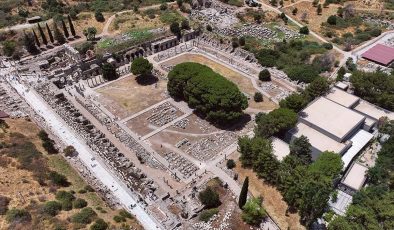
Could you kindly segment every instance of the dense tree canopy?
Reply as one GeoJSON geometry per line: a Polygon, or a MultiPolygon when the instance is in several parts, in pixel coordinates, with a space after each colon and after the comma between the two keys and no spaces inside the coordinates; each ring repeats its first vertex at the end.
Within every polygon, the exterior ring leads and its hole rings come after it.
{"type": "Polygon", "coordinates": [[[352,75],[350,80],[354,87],[354,93],[358,96],[370,102],[378,105],[386,109],[390,110],[394,110],[394,74],[389,75],[379,71],[370,73],[358,71],[354,71],[352,75]]]}
{"type": "MultiPolygon", "coordinates": [[[[388,230],[394,228],[394,190],[393,192],[394,184],[394,137],[391,137],[387,142],[383,144],[381,151],[379,153],[375,166],[370,169],[368,173],[369,179],[369,186],[357,193],[353,197],[353,202],[349,207],[344,217],[334,218],[329,225],[329,230],[356,229],[379,229],[388,230]]],[[[394,133],[389,133],[393,135],[394,133]]]]}
{"type": "Polygon", "coordinates": [[[190,107],[195,109],[195,111],[214,123],[221,124],[225,124],[230,123],[240,118],[243,114],[243,110],[247,108],[248,105],[246,96],[241,93],[236,85],[222,76],[216,73],[210,68],[200,64],[194,63],[183,63],[174,67],[174,68],[169,74],[168,90],[171,96],[176,98],[183,99],[187,102],[190,107]]]}
{"type": "Polygon", "coordinates": [[[297,113],[289,109],[284,108],[280,108],[274,110],[267,114],[260,113],[256,116],[256,120],[257,126],[255,130],[256,135],[263,137],[270,137],[273,135],[277,135],[282,136],[290,129],[296,124],[298,118],[297,113]]]}
{"type": "Polygon", "coordinates": [[[303,135],[298,138],[296,138],[291,142],[290,147],[290,154],[297,156],[303,163],[307,165],[311,163],[312,163],[312,158],[311,154],[312,150],[311,149],[312,147],[307,137],[303,135]]]}
{"type": "Polygon", "coordinates": [[[272,145],[270,140],[264,138],[258,137],[251,138],[247,137],[240,137],[238,143],[239,149],[238,149],[241,155],[240,158],[243,167],[252,167],[259,177],[263,178],[270,183],[274,183],[276,179],[276,173],[279,166],[279,162],[273,154],[273,150],[272,145]]]}
{"type": "Polygon", "coordinates": [[[133,74],[138,76],[139,75],[145,76],[150,74],[153,68],[153,65],[146,59],[142,57],[140,57],[135,59],[134,59],[131,65],[130,69],[133,74]]]}
{"type": "Polygon", "coordinates": [[[198,197],[202,204],[204,204],[206,208],[213,208],[218,207],[221,203],[219,198],[219,194],[215,191],[209,185],[206,189],[200,192],[198,197]]]}
{"type": "Polygon", "coordinates": [[[292,40],[289,42],[280,42],[276,43],[274,49],[267,49],[265,48],[255,52],[255,55],[261,65],[267,67],[271,67],[275,66],[282,70],[293,80],[309,83],[321,73],[326,70],[317,65],[312,65],[311,62],[312,55],[321,54],[327,52],[327,50],[324,46],[314,42],[306,41],[292,40]]]}

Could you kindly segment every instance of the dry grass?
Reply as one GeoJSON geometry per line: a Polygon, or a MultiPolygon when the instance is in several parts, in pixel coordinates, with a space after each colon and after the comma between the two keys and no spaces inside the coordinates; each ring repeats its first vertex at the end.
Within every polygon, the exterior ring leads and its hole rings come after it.
{"type": "MultiPolygon", "coordinates": [[[[77,19],[73,20],[75,30],[82,38],[83,36],[83,30],[89,27],[95,27],[97,30],[97,34],[99,34],[101,33],[106,22],[99,22],[95,19],[94,14],[94,12],[83,12],[79,14],[78,15],[77,19]]],[[[108,13],[103,13],[105,19],[107,20],[112,14],[108,13]]]]}
{"type": "Polygon", "coordinates": [[[109,30],[111,33],[118,34],[124,33],[134,29],[143,30],[148,29],[159,28],[165,26],[160,20],[161,19],[157,16],[153,19],[151,19],[147,16],[145,16],[131,12],[127,12],[119,15],[112,21],[109,30]]]}
{"type": "Polygon", "coordinates": [[[256,90],[253,86],[251,80],[239,73],[229,68],[202,55],[196,54],[184,54],[166,62],[166,64],[171,65],[175,65],[184,62],[194,62],[202,64],[207,66],[211,68],[215,71],[234,83],[239,87],[241,91],[247,94],[252,98],[249,101],[249,108],[257,109],[262,110],[271,110],[277,107],[277,105],[269,100],[268,98],[264,97],[264,102],[258,103],[253,102],[253,96],[256,90]]]}
{"type": "Polygon", "coordinates": [[[331,4],[326,8],[323,7],[321,15],[317,15],[317,7],[313,7],[312,2],[300,2],[283,10],[286,14],[291,15],[291,17],[295,19],[299,22],[308,26],[310,30],[317,32],[322,33],[321,26],[322,23],[327,21],[328,17],[331,15],[335,15],[339,6],[340,5],[331,4]],[[307,13],[306,22],[302,22],[301,18],[304,13],[307,13]],[[293,14],[292,16],[292,11],[294,8],[298,8],[298,13],[294,16],[293,14]]]}
{"type": "Polygon", "coordinates": [[[166,93],[166,82],[162,80],[158,80],[156,89],[155,84],[147,85],[141,85],[137,83],[135,77],[131,75],[131,76],[122,79],[100,88],[95,91],[101,94],[100,101],[116,116],[123,118],[142,110],[167,98],[166,93]]]}
{"type": "MultiPolygon", "coordinates": [[[[37,209],[42,202],[54,200],[54,195],[49,186],[41,186],[33,177],[31,172],[18,168],[17,163],[14,159],[0,155],[0,194],[7,197],[11,198],[9,208],[15,207],[20,208],[26,208],[31,212],[33,219],[33,225],[42,229],[54,229],[53,224],[57,222],[64,222],[68,229],[74,229],[76,226],[68,222],[68,218],[79,210],[63,211],[54,218],[41,221],[37,224],[38,219],[40,214],[37,209]],[[35,202],[39,205],[30,205],[35,202]]],[[[94,192],[79,194],[78,191],[86,186],[86,183],[79,175],[60,154],[56,155],[47,155],[41,145],[41,142],[37,136],[40,129],[34,123],[21,119],[6,119],[6,123],[10,126],[6,133],[1,133],[0,140],[5,140],[10,132],[16,132],[24,134],[36,147],[39,151],[43,152],[48,161],[49,168],[66,176],[71,185],[63,189],[76,191],[75,196],[85,199],[92,208],[100,207],[106,212],[97,211],[99,218],[102,218],[114,228],[118,229],[121,225],[114,222],[112,217],[118,214],[119,210],[114,210],[108,207],[100,197],[94,192]]],[[[135,219],[127,220],[127,224],[136,229],[142,229],[135,219]]],[[[0,229],[7,229],[8,224],[5,219],[5,216],[0,216],[0,229]]],[[[28,224],[20,229],[31,229],[32,226],[28,224]]]]}
{"type": "Polygon", "coordinates": [[[249,192],[255,197],[259,196],[263,197],[263,205],[264,207],[273,219],[279,226],[282,229],[289,229],[293,230],[304,229],[306,228],[300,224],[300,216],[296,213],[290,213],[286,216],[286,211],[288,207],[281,194],[276,188],[264,182],[264,180],[257,178],[256,174],[250,169],[241,168],[241,164],[238,159],[240,153],[236,152],[229,157],[236,161],[236,165],[235,172],[239,174],[238,181],[243,181],[247,175],[249,178],[249,192]]]}

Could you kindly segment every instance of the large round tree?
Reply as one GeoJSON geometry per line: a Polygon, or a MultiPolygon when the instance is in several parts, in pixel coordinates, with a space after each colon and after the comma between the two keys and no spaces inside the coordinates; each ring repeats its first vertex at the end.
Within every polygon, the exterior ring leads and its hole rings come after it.
{"type": "Polygon", "coordinates": [[[247,108],[248,104],[246,96],[240,91],[236,85],[211,69],[203,65],[195,63],[183,63],[176,66],[169,74],[168,90],[171,96],[185,100],[191,108],[194,108],[196,112],[206,118],[210,121],[221,125],[228,124],[237,120],[243,115],[243,110],[247,108]]]}
{"type": "Polygon", "coordinates": [[[142,57],[141,57],[134,59],[131,65],[130,69],[133,74],[137,76],[145,76],[150,74],[153,68],[153,65],[146,59],[142,57]]]}

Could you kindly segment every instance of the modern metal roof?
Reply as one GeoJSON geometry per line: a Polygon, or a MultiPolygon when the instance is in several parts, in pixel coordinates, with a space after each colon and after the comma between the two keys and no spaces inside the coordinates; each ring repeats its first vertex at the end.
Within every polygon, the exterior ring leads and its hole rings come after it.
{"type": "Polygon", "coordinates": [[[362,57],[369,60],[373,61],[386,66],[390,64],[390,63],[394,61],[394,48],[382,44],[378,44],[373,47],[362,54],[362,57]]]}

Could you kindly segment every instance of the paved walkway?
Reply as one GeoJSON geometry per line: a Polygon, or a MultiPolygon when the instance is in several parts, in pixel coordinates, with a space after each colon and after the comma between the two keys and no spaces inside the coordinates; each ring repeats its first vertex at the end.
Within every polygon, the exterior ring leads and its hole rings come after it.
{"type": "Polygon", "coordinates": [[[101,162],[95,161],[96,166],[92,167],[92,158],[96,157],[98,154],[93,153],[91,149],[83,142],[81,138],[76,135],[52,109],[43,100],[35,91],[31,89],[29,90],[24,86],[15,80],[9,80],[11,84],[26,101],[36,113],[43,117],[52,131],[54,135],[58,136],[66,145],[71,145],[78,149],[78,157],[96,177],[98,179],[111,190],[114,196],[118,198],[123,207],[129,210],[135,216],[145,229],[163,229],[160,223],[156,222],[142,207],[138,205],[132,209],[128,208],[132,204],[136,204],[136,196],[132,194],[130,190],[112,174],[110,170],[101,162]]]}

